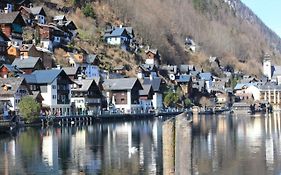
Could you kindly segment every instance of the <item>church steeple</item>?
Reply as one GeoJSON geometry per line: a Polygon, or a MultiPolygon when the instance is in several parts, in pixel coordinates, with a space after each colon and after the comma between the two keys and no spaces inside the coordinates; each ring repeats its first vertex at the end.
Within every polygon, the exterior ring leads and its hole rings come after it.
{"type": "Polygon", "coordinates": [[[269,54],[265,54],[263,61],[263,74],[267,77],[268,77],[269,80],[271,80],[272,72],[271,59],[269,54]]]}

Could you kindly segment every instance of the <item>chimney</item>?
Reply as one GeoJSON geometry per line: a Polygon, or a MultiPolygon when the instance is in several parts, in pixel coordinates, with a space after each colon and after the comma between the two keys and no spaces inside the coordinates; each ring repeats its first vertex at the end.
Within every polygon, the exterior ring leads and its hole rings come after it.
{"type": "Polygon", "coordinates": [[[149,77],[152,82],[153,79],[153,75],[151,73],[149,77]]]}
{"type": "Polygon", "coordinates": [[[20,60],[23,60],[24,59],[24,55],[22,54],[20,54],[20,60]]]}
{"type": "Polygon", "coordinates": [[[33,8],[33,4],[31,2],[29,5],[29,8],[33,8]]]}
{"type": "Polygon", "coordinates": [[[118,27],[122,28],[123,27],[122,24],[118,27]]]}
{"type": "Polygon", "coordinates": [[[5,15],[6,14],[9,13],[8,7],[5,7],[4,10],[5,15]]]}
{"type": "Polygon", "coordinates": [[[82,75],[80,75],[82,74],[78,75],[78,80],[81,81],[82,79],[82,75]]]}
{"type": "Polygon", "coordinates": [[[57,69],[61,69],[61,66],[59,65],[57,65],[57,69]]]}

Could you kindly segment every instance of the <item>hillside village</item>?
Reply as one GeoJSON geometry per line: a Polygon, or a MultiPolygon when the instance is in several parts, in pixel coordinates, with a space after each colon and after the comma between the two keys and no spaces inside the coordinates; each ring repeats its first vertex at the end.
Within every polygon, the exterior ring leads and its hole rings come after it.
{"type": "MultiPolygon", "coordinates": [[[[172,65],[164,64],[158,49],[140,45],[133,28],[129,26],[121,25],[104,28],[102,40],[107,45],[124,52],[135,53],[142,52],[144,56],[141,60],[139,65],[117,65],[109,69],[105,69],[102,56],[72,46],[73,41],[79,36],[78,28],[73,21],[67,18],[63,11],[57,16],[49,16],[42,6],[34,6],[30,0],[15,1],[1,0],[0,5],[0,59],[1,63],[0,72],[0,81],[1,89],[0,100],[2,108],[1,114],[5,117],[21,114],[18,105],[23,97],[30,96],[41,105],[41,116],[86,115],[100,115],[106,113],[147,113],[183,109],[189,109],[194,105],[202,107],[205,111],[209,110],[216,111],[235,109],[247,109],[263,110],[269,106],[279,110],[281,103],[281,67],[272,65],[270,55],[265,55],[263,63],[263,76],[247,75],[229,66],[222,66],[218,57],[210,57],[206,63],[210,67],[206,71],[199,65],[188,64],[172,65]],[[55,55],[56,50],[63,50],[65,54],[55,55]]],[[[186,52],[192,53],[197,52],[198,48],[192,38],[187,38],[185,42],[186,52]]]]}

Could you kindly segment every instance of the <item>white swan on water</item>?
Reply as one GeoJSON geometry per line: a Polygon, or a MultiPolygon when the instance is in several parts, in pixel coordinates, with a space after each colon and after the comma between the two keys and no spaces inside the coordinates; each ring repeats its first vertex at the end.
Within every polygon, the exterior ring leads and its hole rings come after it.
{"type": "Polygon", "coordinates": [[[132,154],[136,153],[138,150],[136,147],[132,147],[130,148],[129,149],[129,153],[132,154]]]}

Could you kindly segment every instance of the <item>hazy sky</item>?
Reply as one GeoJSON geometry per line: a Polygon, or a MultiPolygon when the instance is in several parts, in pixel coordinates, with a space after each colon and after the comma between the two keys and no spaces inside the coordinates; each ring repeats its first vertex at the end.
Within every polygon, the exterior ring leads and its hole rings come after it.
{"type": "Polygon", "coordinates": [[[264,23],[281,37],[281,0],[240,0],[249,7],[264,23]]]}

